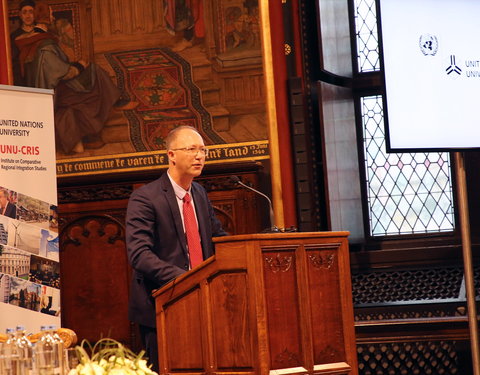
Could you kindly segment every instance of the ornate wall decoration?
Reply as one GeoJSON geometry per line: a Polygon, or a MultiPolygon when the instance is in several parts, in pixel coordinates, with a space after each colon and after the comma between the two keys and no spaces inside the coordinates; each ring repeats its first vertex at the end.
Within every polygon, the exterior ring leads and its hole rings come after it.
{"type": "Polygon", "coordinates": [[[291,256],[282,256],[278,253],[275,257],[264,256],[265,262],[268,267],[266,268],[269,270],[274,273],[283,272],[288,272],[291,268],[293,261],[293,257],[291,256]]]}
{"type": "Polygon", "coordinates": [[[301,362],[298,356],[298,353],[294,353],[290,352],[286,347],[283,352],[280,353],[275,357],[274,362],[282,367],[284,367],[283,365],[287,364],[296,363],[301,363],[301,362]]]}
{"type": "Polygon", "coordinates": [[[308,257],[309,260],[315,268],[320,269],[330,269],[334,263],[335,259],[335,254],[333,253],[320,253],[318,254],[309,254],[308,257]]]}
{"type": "Polygon", "coordinates": [[[353,297],[355,305],[361,305],[377,303],[399,302],[429,300],[454,299],[459,297],[461,290],[463,271],[462,267],[438,267],[436,268],[429,268],[405,270],[378,270],[367,272],[352,272],[353,297]]]}
{"type": "Polygon", "coordinates": [[[59,204],[74,203],[82,202],[99,201],[123,199],[128,199],[133,191],[133,187],[130,185],[116,185],[112,186],[104,186],[86,187],[71,189],[59,189],[58,194],[58,198],[59,204]]]}
{"type": "Polygon", "coordinates": [[[393,374],[465,374],[470,372],[462,372],[462,365],[457,355],[457,342],[453,341],[420,341],[416,342],[389,342],[377,344],[373,344],[357,345],[360,375],[393,374]]]}

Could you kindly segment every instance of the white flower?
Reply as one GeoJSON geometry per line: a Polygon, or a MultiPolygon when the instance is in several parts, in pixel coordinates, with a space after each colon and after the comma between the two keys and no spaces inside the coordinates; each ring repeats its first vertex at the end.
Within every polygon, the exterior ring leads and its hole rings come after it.
{"type": "Polygon", "coordinates": [[[107,368],[108,362],[103,358],[102,358],[99,363],[99,365],[105,369],[107,368]]]}
{"type": "Polygon", "coordinates": [[[83,365],[83,366],[84,367],[79,370],[79,375],[104,375],[106,374],[104,368],[99,365],[98,363],[92,362],[88,362],[83,365]]]}
{"type": "Polygon", "coordinates": [[[148,375],[152,374],[156,374],[148,367],[147,362],[147,361],[143,359],[141,359],[136,362],[136,363],[138,370],[138,371],[137,370],[138,375],[148,374],[148,375]],[[142,373],[138,373],[138,372],[139,371],[143,372],[142,373]]]}
{"type": "Polygon", "coordinates": [[[111,369],[108,373],[108,375],[136,375],[135,372],[129,369],[123,368],[113,368],[115,369],[111,369]]]}

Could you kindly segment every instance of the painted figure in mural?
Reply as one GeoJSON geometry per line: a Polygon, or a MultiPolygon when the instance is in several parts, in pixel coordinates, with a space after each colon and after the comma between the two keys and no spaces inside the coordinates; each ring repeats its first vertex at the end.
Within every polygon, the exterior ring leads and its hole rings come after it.
{"type": "Polygon", "coordinates": [[[227,235],[215,214],[204,187],[193,181],[202,171],[207,153],[202,137],[195,128],[188,126],[181,126],[172,130],[167,137],[166,141],[169,163],[168,171],[158,179],[134,191],[129,200],[126,218],[126,238],[128,258],[134,271],[132,279],[129,306],[129,319],[139,324],[142,341],[154,370],[158,372],[158,354],[155,309],[155,303],[151,293],[156,289],[191,269],[214,254],[212,237],[227,235]]]}
{"type": "Polygon", "coordinates": [[[258,9],[258,2],[255,0],[246,0],[243,4],[243,8],[239,6],[232,6],[227,8],[225,12],[226,29],[225,42],[227,50],[244,46],[248,48],[260,48],[260,33],[258,9]]]}
{"type": "Polygon", "coordinates": [[[25,0],[20,2],[18,15],[20,19],[20,26],[14,31],[10,35],[10,39],[12,58],[12,62],[14,85],[19,86],[24,86],[22,76],[20,71],[19,56],[19,50],[15,43],[15,39],[22,35],[32,33],[34,29],[34,10],[35,4],[33,0],[25,0]]]}
{"type": "Polygon", "coordinates": [[[95,64],[86,62],[82,60],[71,62],[65,52],[60,48],[58,34],[53,30],[54,20],[51,9],[47,3],[37,0],[34,9],[35,26],[33,32],[22,34],[15,39],[15,44],[19,51],[19,61],[20,71],[24,85],[30,87],[55,89],[54,107],[55,119],[55,131],[57,148],[65,153],[78,152],[83,152],[85,147],[99,147],[103,145],[100,134],[111,110],[120,97],[120,92],[111,80],[107,73],[95,64]]]}
{"type": "Polygon", "coordinates": [[[178,52],[191,47],[205,37],[205,27],[203,9],[203,2],[200,0],[164,0],[164,14],[167,30],[174,35],[181,35],[182,37],[181,41],[172,49],[177,52],[178,52]]]}
{"type": "Polygon", "coordinates": [[[68,20],[64,18],[55,19],[55,29],[57,33],[59,41],[59,44],[61,48],[65,53],[70,61],[75,61],[74,40],[74,30],[72,24],[68,20]]]}

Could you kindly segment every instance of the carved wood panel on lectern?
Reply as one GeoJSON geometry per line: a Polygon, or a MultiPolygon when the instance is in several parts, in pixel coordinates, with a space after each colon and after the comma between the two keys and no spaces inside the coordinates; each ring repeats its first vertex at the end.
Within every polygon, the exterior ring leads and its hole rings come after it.
{"type": "Polygon", "coordinates": [[[248,306],[246,274],[242,272],[236,273],[226,273],[213,278],[210,284],[210,298],[212,302],[212,306],[218,306],[222,308],[212,310],[213,343],[226,343],[221,346],[215,346],[215,354],[217,361],[218,370],[228,370],[233,364],[235,368],[253,368],[253,357],[252,350],[253,346],[250,326],[251,322],[248,313],[248,306]]]}
{"type": "Polygon", "coordinates": [[[297,248],[268,249],[262,248],[265,285],[266,293],[266,301],[268,316],[268,323],[270,335],[271,369],[290,368],[302,366],[306,368],[301,357],[301,336],[300,327],[299,298],[296,288],[292,288],[293,285],[297,285],[296,274],[297,269],[295,252],[297,248]],[[277,311],[283,311],[283,314],[274,313],[277,311]]]}
{"type": "Polygon", "coordinates": [[[307,272],[309,289],[310,293],[309,298],[314,301],[321,301],[321,305],[311,309],[312,327],[313,333],[314,359],[316,364],[339,362],[345,357],[345,347],[343,335],[343,326],[342,315],[338,309],[341,305],[341,301],[340,297],[341,293],[339,280],[338,259],[335,249],[340,244],[336,244],[321,248],[314,246],[310,247],[306,247],[307,261],[307,272]],[[314,324],[317,322],[327,321],[328,320],[330,324],[314,324]],[[319,288],[323,285],[327,285],[329,288],[319,288]]]}

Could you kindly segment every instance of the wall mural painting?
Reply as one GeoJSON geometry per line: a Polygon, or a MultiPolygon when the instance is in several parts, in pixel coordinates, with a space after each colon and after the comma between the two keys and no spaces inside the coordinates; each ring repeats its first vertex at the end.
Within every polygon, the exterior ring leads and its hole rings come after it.
{"type": "Polygon", "coordinates": [[[170,129],[182,125],[191,125],[199,130],[212,150],[207,163],[244,160],[259,160],[268,158],[268,130],[261,48],[258,0],[127,0],[120,2],[113,0],[52,0],[46,1],[8,0],[14,85],[55,89],[55,130],[57,146],[57,171],[59,176],[69,176],[128,171],[166,166],[165,138],[170,129]]]}

